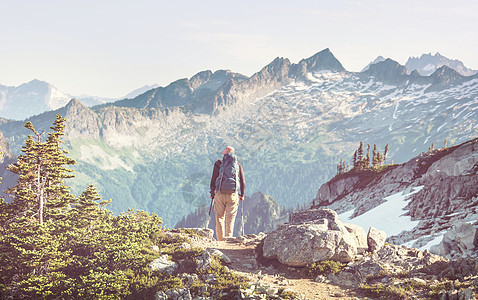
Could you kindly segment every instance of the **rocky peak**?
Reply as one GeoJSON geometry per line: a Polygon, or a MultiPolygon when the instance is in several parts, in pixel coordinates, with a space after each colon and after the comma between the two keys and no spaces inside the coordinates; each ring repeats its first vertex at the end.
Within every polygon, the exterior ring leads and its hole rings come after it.
{"type": "Polygon", "coordinates": [[[48,89],[52,86],[47,82],[36,79],[34,79],[30,81],[30,82],[22,84],[19,86],[18,87],[19,90],[33,90],[44,89],[48,89]]]}
{"type": "Polygon", "coordinates": [[[394,60],[388,58],[384,61],[373,64],[369,67],[369,69],[361,73],[361,74],[374,77],[378,80],[391,84],[398,85],[404,82],[407,78],[407,69],[394,60]]]}
{"type": "Polygon", "coordinates": [[[346,71],[340,62],[339,62],[328,48],[326,48],[309,58],[301,60],[299,64],[306,64],[306,70],[309,72],[325,70],[328,70],[336,72],[341,72],[346,71]]]}
{"type": "Polygon", "coordinates": [[[346,71],[343,67],[341,63],[337,60],[330,50],[327,48],[306,59],[303,59],[297,64],[292,65],[290,71],[290,77],[294,78],[298,78],[304,80],[306,79],[306,74],[310,72],[315,72],[325,70],[336,72],[341,72],[346,71]]]}
{"type": "Polygon", "coordinates": [[[371,62],[366,66],[363,68],[361,72],[363,72],[369,69],[370,66],[377,63],[384,61],[386,59],[382,56],[378,56],[376,59],[371,62]]]}
{"type": "Polygon", "coordinates": [[[281,82],[288,79],[288,75],[291,64],[289,60],[290,59],[278,57],[271,62],[271,63],[266,66],[260,71],[256,73],[250,78],[250,82],[254,84],[264,85],[271,82],[276,81],[281,82]]]}
{"type": "Polygon", "coordinates": [[[454,84],[463,80],[464,76],[460,75],[458,72],[447,66],[444,65],[439,68],[431,75],[430,76],[433,80],[433,84],[435,85],[446,86],[452,84],[454,84]]]}
{"type": "Polygon", "coordinates": [[[189,81],[192,88],[195,89],[196,89],[203,84],[209,80],[213,74],[212,71],[208,70],[206,70],[198,73],[192,77],[191,78],[189,81]]]}
{"type": "Polygon", "coordinates": [[[447,66],[453,69],[463,76],[471,76],[478,73],[478,71],[467,68],[461,61],[453,59],[449,59],[437,52],[434,56],[431,53],[423,54],[419,57],[411,57],[406,61],[405,67],[410,71],[417,70],[421,74],[425,76],[431,75],[433,73],[442,66],[447,66]]]}

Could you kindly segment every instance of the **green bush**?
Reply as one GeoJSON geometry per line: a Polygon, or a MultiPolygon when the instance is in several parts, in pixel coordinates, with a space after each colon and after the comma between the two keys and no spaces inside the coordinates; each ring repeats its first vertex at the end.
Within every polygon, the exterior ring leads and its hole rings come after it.
{"type": "Polygon", "coordinates": [[[309,263],[306,267],[306,272],[308,276],[316,276],[322,274],[326,274],[333,273],[335,274],[342,271],[344,268],[346,264],[338,261],[329,260],[325,260],[323,261],[317,262],[310,264],[309,263]]]}

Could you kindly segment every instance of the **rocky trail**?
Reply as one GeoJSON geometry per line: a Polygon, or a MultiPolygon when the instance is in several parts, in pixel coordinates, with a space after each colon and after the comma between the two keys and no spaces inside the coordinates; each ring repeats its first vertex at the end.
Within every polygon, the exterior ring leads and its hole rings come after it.
{"type": "Polygon", "coordinates": [[[478,262],[471,257],[453,260],[413,248],[385,243],[386,233],[371,227],[366,235],[363,228],[342,223],[335,211],[328,209],[312,209],[292,214],[289,222],[266,234],[262,233],[240,236],[219,242],[213,239],[213,230],[204,228],[189,228],[190,232],[195,232],[190,238],[191,246],[205,249],[208,255],[218,255],[229,270],[248,278],[251,286],[240,290],[242,299],[276,299],[280,296],[294,293],[296,299],[463,299],[476,299],[475,294],[478,290],[478,262]],[[324,274],[312,276],[307,271],[317,274],[324,274]]]}
{"type": "Polygon", "coordinates": [[[193,246],[203,248],[217,249],[223,253],[228,259],[227,267],[238,274],[247,277],[253,285],[262,286],[270,290],[271,293],[280,289],[287,289],[298,294],[301,299],[367,299],[358,294],[356,290],[325,283],[318,282],[306,275],[304,268],[287,267],[274,260],[256,259],[255,249],[260,240],[254,235],[241,237],[233,238],[226,241],[218,241],[211,239],[202,239],[193,241],[193,246]]]}

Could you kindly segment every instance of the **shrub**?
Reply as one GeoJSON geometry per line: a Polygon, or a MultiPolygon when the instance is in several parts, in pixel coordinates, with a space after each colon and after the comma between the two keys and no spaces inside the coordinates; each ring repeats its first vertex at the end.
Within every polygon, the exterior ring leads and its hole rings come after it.
{"type": "Polygon", "coordinates": [[[333,273],[335,274],[342,271],[346,264],[338,261],[329,260],[325,260],[323,261],[317,262],[310,264],[309,263],[306,267],[306,271],[307,275],[312,276],[316,276],[320,274],[326,274],[333,273]]]}

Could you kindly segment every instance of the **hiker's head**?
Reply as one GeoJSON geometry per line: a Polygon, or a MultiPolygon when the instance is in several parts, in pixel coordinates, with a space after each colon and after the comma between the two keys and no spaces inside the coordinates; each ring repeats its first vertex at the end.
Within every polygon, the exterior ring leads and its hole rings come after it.
{"type": "Polygon", "coordinates": [[[234,153],[235,151],[235,149],[231,146],[226,146],[225,150],[221,153],[224,154],[224,155],[228,153],[234,153]]]}

